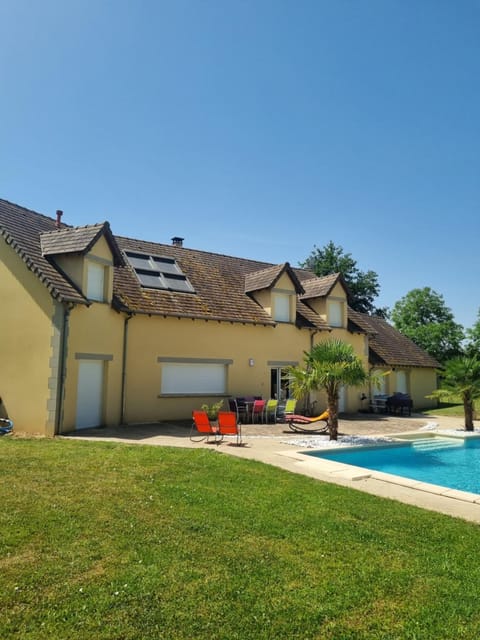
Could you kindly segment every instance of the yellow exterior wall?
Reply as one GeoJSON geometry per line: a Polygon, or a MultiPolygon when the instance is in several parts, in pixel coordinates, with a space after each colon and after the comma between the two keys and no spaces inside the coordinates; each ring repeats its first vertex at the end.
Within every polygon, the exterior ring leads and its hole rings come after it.
{"type": "Polygon", "coordinates": [[[108,304],[98,303],[93,303],[88,307],[78,306],[73,309],[70,315],[68,337],[68,350],[66,364],[66,381],[62,432],[68,432],[74,430],[76,422],[79,357],[83,354],[93,358],[96,354],[100,358],[108,356],[113,358],[105,361],[106,373],[104,389],[104,425],[114,425],[120,423],[121,409],[121,394],[124,316],[115,312],[108,304]]]}
{"type": "Polygon", "coordinates": [[[425,397],[430,394],[437,388],[437,375],[435,370],[424,368],[411,368],[410,373],[409,388],[413,403],[415,409],[424,409],[438,406],[436,401],[425,397]]]}
{"type": "Polygon", "coordinates": [[[55,262],[71,279],[80,291],[85,295],[87,287],[87,268],[88,260],[91,259],[105,264],[106,270],[106,287],[105,296],[107,301],[111,301],[113,288],[113,262],[110,248],[105,238],[101,236],[86,256],[80,255],[60,255],[53,258],[55,262]]]}
{"type": "Polygon", "coordinates": [[[9,245],[0,239],[0,276],[2,299],[0,342],[1,363],[0,370],[0,395],[3,401],[5,411],[13,421],[17,433],[54,435],[53,413],[57,383],[52,378],[52,359],[55,328],[53,322],[56,311],[56,307],[47,289],[25,264],[9,245]]]}
{"type": "MultiPolygon", "coordinates": [[[[179,358],[233,360],[228,367],[227,395],[257,395],[266,398],[270,397],[270,371],[274,363],[294,363],[302,365],[304,352],[311,349],[311,333],[307,330],[300,330],[292,324],[278,324],[275,328],[259,326],[201,321],[197,320],[135,316],[129,322],[128,336],[126,394],[126,422],[143,422],[189,418],[193,409],[198,409],[204,402],[211,404],[219,397],[161,396],[161,375],[162,365],[158,358],[179,358]],[[250,358],[254,359],[254,366],[249,366],[250,358]]],[[[353,344],[368,370],[367,359],[365,353],[365,336],[353,334],[339,328],[336,332],[338,337],[353,344]]],[[[347,390],[346,411],[357,411],[361,405],[359,398],[362,389],[354,388],[347,390]]],[[[314,341],[325,340],[332,335],[327,332],[318,332],[314,341]]],[[[224,407],[228,408],[226,398],[224,407]]]]}
{"type": "Polygon", "coordinates": [[[276,328],[270,327],[212,322],[198,320],[134,316],[129,324],[127,368],[126,421],[147,421],[191,417],[191,411],[204,402],[213,402],[216,398],[174,397],[160,397],[161,365],[158,361],[158,357],[221,359],[231,359],[234,363],[228,367],[228,383],[227,394],[270,396],[270,361],[302,363],[303,351],[310,349],[310,332],[297,329],[293,324],[279,324],[276,328]],[[254,358],[254,366],[249,366],[249,358],[254,358]]]}

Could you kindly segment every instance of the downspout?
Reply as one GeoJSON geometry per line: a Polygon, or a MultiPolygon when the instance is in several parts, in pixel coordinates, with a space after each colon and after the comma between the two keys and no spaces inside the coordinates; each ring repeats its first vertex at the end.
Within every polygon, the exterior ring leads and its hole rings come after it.
{"type": "Polygon", "coordinates": [[[128,336],[128,324],[131,319],[133,314],[129,313],[124,321],[123,344],[122,363],[121,386],[121,407],[120,424],[125,424],[126,404],[126,364],[127,358],[128,336]]]}
{"type": "Polygon", "coordinates": [[[63,319],[61,331],[60,350],[59,354],[58,375],[57,401],[55,419],[55,435],[59,434],[63,425],[64,397],[65,391],[66,369],[67,346],[68,342],[69,319],[71,311],[74,308],[74,304],[70,303],[64,307],[63,319]]]}

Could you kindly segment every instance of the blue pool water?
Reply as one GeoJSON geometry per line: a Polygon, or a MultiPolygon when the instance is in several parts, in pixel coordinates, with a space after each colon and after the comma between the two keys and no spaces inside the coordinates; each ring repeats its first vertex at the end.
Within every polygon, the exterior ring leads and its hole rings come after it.
{"type": "Polygon", "coordinates": [[[446,487],[480,494],[480,438],[461,439],[434,437],[416,440],[400,445],[392,445],[369,447],[360,447],[356,449],[305,452],[308,455],[405,477],[446,487]]]}

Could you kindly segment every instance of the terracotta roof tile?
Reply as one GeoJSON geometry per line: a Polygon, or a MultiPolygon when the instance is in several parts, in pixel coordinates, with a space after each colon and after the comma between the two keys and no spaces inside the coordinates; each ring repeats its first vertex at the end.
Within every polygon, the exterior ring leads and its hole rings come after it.
{"type": "Polygon", "coordinates": [[[282,264],[270,266],[255,272],[249,273],[245,276],[245,292],[247,293],[273,287],[283,273],[287,273],[291,279],[295,287],[296,292],[300,294],[304,292],[304,290],[294,270],[293,270],[288,262],[282,264]]]}
{"type": "Polygon", "coordinates": [[[46,232],[55,231],[57,221],[2,199],[0,199],[0,234],[22,259],[30,270],[42,281],[55,299],[77,303],[86,304],[87,300],[69,279],[58,270],[41,254],[40,235],[46,232]]]}
{"type": "Polygon", "coordinates": [[[386,321],[380,318],[359,313],[349,309],[349,319],[366,332],[370,334],[369,345],[371,353],[369,358],[372,363],[384,364],[390,366],[410,366],[434,368],[438,368],[440,363],[408,338],[402,334],[386,321]]]}

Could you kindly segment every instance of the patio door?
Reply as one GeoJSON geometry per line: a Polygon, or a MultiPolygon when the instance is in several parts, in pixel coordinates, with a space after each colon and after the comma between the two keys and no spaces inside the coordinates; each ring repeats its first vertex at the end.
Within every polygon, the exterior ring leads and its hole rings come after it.
{"type": "Polygon", "coordinates": [[[270,373],[271,380],[270,389],[270,397],[276,399],[280,401],[284,401],[290,398],[290,394],[289,381],[287,377],[287,369],[279,367],[277,368],[271,368],[270,373]]]}
{"type": "Polygon", "coordinates": [[[76,429],[81,429],[99,426],[103,423],[103,406],[104,370],[105,364],[103,360],[95,360],[79,360],[78,367],[77,403],[76,422],[76,429]]]}

